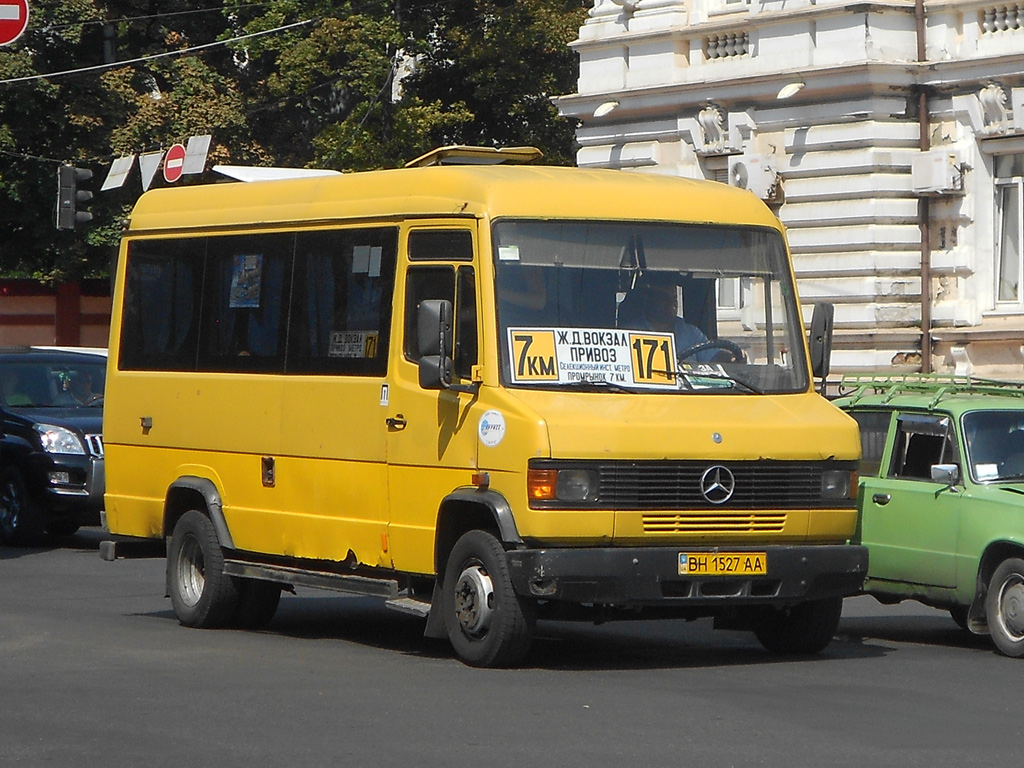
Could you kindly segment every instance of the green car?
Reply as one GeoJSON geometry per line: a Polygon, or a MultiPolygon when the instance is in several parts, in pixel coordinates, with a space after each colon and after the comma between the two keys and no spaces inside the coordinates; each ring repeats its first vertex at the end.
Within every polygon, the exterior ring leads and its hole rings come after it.
{"type": "Polygon", "coordinates": [[[840,386],[845,395],[836,401],[860,426],[863,455],[860,468],[858,541],[869,549],[869,571],[863,590],[885,604],[911,599],[948,611],[960,626],[977,634],[990,634],[999,650],[1010,657],[1024,656],[1024,384],[945,376],[910,375],[884,377],[846,376],[840,386]]]}

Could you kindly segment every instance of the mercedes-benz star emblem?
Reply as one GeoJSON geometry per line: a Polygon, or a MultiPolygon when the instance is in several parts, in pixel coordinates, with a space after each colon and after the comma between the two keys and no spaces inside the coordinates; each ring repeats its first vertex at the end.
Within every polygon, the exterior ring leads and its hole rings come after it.
{"type": "Polygon", "coordinates": [[[702,494],[707,501],[713,504],[722,504],[731,498],[735,489],[735,479],[733,473],[726,467],[719,465],[710,466],[703,474],[700,485],[702,494]]]}

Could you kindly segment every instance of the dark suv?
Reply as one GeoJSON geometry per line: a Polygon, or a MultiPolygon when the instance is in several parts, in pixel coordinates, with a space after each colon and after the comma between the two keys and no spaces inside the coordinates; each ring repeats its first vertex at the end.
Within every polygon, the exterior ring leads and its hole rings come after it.
{"type": "Polygon", "coordinates": [[[99,525],[104,489],[104,467],[102,435],[102,408],[106,363],[106,355],[53,349],[21,347],[0,349],[0,543],[16,546],[31,543],[46,535],[56,536],[72,534],[82,525],[99,525]]]}

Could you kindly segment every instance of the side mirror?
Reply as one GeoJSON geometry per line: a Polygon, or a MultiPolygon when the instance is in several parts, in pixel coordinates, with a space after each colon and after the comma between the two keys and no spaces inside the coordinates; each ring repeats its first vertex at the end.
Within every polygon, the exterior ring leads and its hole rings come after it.
{"type": "Polygon", "coordinates": [[[825,379],[829,374],[834,320],[834,306],[829,303],[817,303],[814,307],[810,331],[809,343],[813,377],[825,379]]]}
{"type": "Polygon", "coordinates": [[[421,388],[431,390],[451,389],[452,359],[436,355],[422,356],[418,362],[419,384],[421,388]]]}
{"type": "Polygon", "coordinates": [[[935,482],[942,483],[952,489],[957,485],[960,479],[958,465],[954,464],[935,464],[930,467],[930,472],[931,480],[935,482]]]}
{"type": "Polygon", "coordinates": [[[420,357],[433,356],[452,357],[452,321],[453,315],[452,302],[445,300],[436,300],[432,299],[421,301],[417,308],[418,350],[420,357]]]}
{"type": "Polygon", "coordinates": [[[452,364],[452,302],[445,300],[432,300],[423,300],[417,307],[417,316],[419,385],[426,390],[447,389],[451,387],[452,364]]]}
{"type": "Polygon", "coordinates": [[[419,358],[418,363],[419,383],[422,389],[447,390],[476,394],[479,388],[478,382],[467,384],[452,384],[453,363],[452,359],[453,341],[452,331],[453,311],[452,302],[445,300],[424,300],[417,306],[418,346],[419,358]]]}

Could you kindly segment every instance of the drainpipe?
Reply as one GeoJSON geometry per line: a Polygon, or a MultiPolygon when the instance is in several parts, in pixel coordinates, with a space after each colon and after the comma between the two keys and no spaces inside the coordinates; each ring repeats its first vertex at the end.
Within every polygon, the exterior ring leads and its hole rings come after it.
{"type": "MultiPolygon", "coordinates": [[[[931,315],[932,305],[931,296],[930,233],[929,229],[930,215],[930,198],[922,195],[919,199],[919,222],[921,237],[920,254],[921,304],[921,372],[930,373],[932,369],[931,352],[931,315]]],[[[918,85],[919,150],[923,153],[930,150],[930,120],[927,91],[923,85],[918,85]]],[[[926,34],[924,0],[915,0],[915,11],[917,50],[917,62],[926,62],[926,34]]]]}

